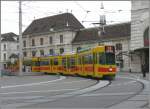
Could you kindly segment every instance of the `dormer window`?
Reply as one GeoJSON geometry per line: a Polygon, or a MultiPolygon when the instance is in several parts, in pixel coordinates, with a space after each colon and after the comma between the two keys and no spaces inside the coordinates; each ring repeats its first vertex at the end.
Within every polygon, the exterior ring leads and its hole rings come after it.
{"type": "Polygon", "coordinates": [[[50,28],[50,31],[54,31],[54,28],[50,28]]]}

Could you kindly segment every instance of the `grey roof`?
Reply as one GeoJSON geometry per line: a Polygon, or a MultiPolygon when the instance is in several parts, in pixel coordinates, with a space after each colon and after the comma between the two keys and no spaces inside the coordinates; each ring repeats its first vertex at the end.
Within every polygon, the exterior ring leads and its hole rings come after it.
{"type": "Polygon", "coordinates": [[[130,22],[126,22],[126,23],[115,24],[111,25],[107,25],[104,27],[105,33],[104,33],[100,35],[98,35],[99,28],[98,27],[92,28],[82,29],[78,31],[73,41],[71,42],[74,43],[86,42],[93,41],[101,41],[108,40],[114,38],[121,38],[130,37],[130,33],[131,29],[130,31],[131,27],[130,28],[131,24],[130,22]]]}
{"type": "Polygon", "coordinates": [[[2,39],[1,41],[18,41],[13,37],[17,37],[18,39],[18,35],[14,34],[16,33],[10,32],[8,33],[6,33],[1,35],[2,39]]]}
{"type": "Polygon", "coordinates": [[[52,28],[56,31],[67,28],[74,29],[80,29],[85,27],[75,18],[73,14],[69,13],[64,13],[62,14],[56,15],[47,17],[34,20],[26,29],[23,33],[23,35],[36,34],[41,33],[45,33],[50,31],[50,28],[52,28]],[[68,27],[66,26],[67,24],[67,21],[69,26],[68,27]]]}

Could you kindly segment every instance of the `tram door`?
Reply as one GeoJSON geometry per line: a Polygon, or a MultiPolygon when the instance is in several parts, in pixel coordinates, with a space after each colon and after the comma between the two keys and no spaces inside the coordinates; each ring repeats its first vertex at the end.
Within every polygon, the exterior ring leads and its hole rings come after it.
{"type": "Polygon", "coordinates": [[[92,53],[88,53],[83,56],[83,61],[84,73],[88,74],[86,75],[89,76],[93,76],[94,69],[93,64],[93,54],[92,53]]]}

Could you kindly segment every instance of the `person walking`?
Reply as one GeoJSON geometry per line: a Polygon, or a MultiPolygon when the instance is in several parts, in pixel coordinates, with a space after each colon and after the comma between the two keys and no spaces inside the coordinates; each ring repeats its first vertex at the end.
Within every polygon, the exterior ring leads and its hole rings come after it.
{"type": "Polygon", "coordinates": [[[145,64],[142,64],[142,70],[143,78],[147,77],[146,76],[146,68],[145,64]]]}

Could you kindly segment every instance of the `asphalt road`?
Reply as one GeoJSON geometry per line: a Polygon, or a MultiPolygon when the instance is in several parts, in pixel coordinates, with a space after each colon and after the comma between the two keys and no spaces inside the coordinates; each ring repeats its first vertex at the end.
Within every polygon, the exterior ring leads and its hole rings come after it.
{"type": "Polygon", "coordinates": [[[51,75],[48,75],[44,76],[35,76],[13,77],[5,77],[1,78],[1,88],[0,92],[1,104],[1,108],[4,109],[11,108],[9,109],[16,108],[20,109],[23,108],[41,108],[39,109],[46,108],[108,108],[117,104],[135,95],[140,92],[143,88],[143,85],[139,82],[129,77],[124,78],[126,77],[117,76],[115,80],[110,82],[108,81],[102,80],[98,81],[98,80],[89,79],[78,77],[70,77],[51,75]]]}

